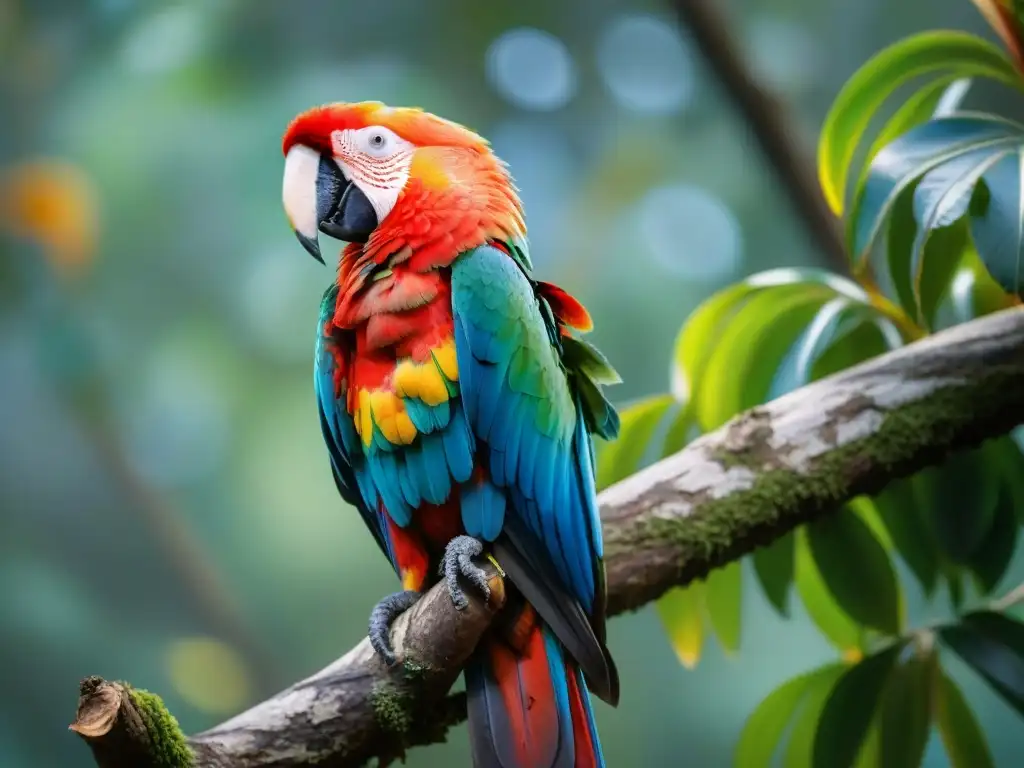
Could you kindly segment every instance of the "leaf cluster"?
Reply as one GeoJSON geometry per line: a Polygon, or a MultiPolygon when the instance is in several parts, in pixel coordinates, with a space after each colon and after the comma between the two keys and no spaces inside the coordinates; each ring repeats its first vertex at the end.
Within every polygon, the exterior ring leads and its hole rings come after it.
{"type": "MultiPolygon", "coordinates": [[[[996,115],[960,109],[972,78],[986,78],[1006,86],[1017,98],[1024,89],[1021,49],[1024,0],[974,0],[1007,46],[1008,55],[988,41],[957,31],[928,32],[904,39],[877,54],[852,76],[834,102],[819,140],[819,179],[830,206],[845,219],[851,278],[816,269],[778,269],[753,275],[711,296],[687,318],[674,344],[669,391],[642,399],[622,409],[620,438],[597,448],[598,487],[612,484],[744,411],[842,369],[924,337],[935,330],[1019,304],[1024,275],[1024,126],[996,115]],[[881,112],[897,91],[913,82],[915,88],[887,116],[881,112]],[[881,124],[869,144],[867,132],[881,116],[881,124]]],[[[1007,612],[1024,590],[994,600],[1015,552],[1024,515],[1024,456],[1019,439],[1010,434],[887,487],[876,496],[856,498],[834,513],[798,529],[749,557],[759,590],[779,614],[789,617],[795,599],[836,650],[837,660],[781,684],[750,714],[735,751],[737,768],[772,764],[780,754],[785,766],[919,766],[931,728],[937,729],[952,766],[982,768],[993,763],[984,732],[943,661],[956,654],[1002,698],[1024,716],[1024,625],[1007,612]],[[949,620],[933,627],[908,627],[904,590],[911,578],[926,596],[949,595],[949,620]]],[[[740,560],[665,595],[656,607],[681,663],[694,667],[711,632],[729,653],[740,650],[745,568],[740,560]]]]}

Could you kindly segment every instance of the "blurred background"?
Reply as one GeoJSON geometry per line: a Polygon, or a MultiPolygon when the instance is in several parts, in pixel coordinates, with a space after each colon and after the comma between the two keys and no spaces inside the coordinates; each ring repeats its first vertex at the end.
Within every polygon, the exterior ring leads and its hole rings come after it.
{"type": "MultiPolygon", "coordinates": [[[[280,206],[280,135],[293,114],[322,101],[370,99],[422,106],[481,131],[510,164],[524,196],[537,272],[578,295],[597,320],[593,339],[625,377],[613,396],[620,402],[666,388],[672,339],[689,311],[714,290],[760,269],[825,263],[746,125],[671,9],[656,2],[597,0],[300,1],[0,0],[0,588],[0,767],[91,765],[88,749],[66,729],[74,714],[79,679],[93,673],[158,691],[189,733],[209,726],[330,662],[364,636],[369,609],[396,581],[355,514],[336,498],[312,400],[311,367],[317,303],[332,274],[306,255],[289,230],[280,206]]],[[[727,766],[743,719],[784,678],[834,657],[795,602],[795,617],[783,622],[753,588],[747,592],[743,651],[728,659],[713,644],[693,672],[680,666],[652,608],[612,621],[610,642],[624,683],[619,709],[596,705],[609,764],[727,766]]],[[[811,159],[822,117],[844,80],[880,47],[918,29],[955,26],[990,35],[968,0],[896,3],[879,0],[735,0],[723,4],[731,35],[759,80],[779,97],[797,147],[811,159]]],[[[998,765],[1013,765],[1024,735],[1008,710],[968,674],[959,676],[992,739],[998,765]]],[[[464,725],[451,733],[449,744],[412,751],[409,766],[463,765],[468,759],[464,725]]],[[[930,610],[906,581],[913,614],[927,619],[930,610]]],[[[944,765],[942,750],[931,748],[928,765],[944,765]]]]}

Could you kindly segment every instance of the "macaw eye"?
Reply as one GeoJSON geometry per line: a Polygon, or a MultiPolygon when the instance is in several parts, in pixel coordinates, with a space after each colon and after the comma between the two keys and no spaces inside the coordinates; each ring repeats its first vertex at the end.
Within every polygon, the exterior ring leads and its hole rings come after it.
{"type": "Polygon", "coordinates": [[[384,133],[372,133],[369,137],[368,142],[371,149],[380,150],[384,148],[387,142],[384,133]]]}

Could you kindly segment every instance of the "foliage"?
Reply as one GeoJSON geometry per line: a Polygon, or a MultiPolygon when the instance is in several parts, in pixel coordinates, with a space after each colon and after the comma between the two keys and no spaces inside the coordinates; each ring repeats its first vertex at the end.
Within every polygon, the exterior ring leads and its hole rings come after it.
{"type": "MultiPolygon", "coordinates": [[[[976,1],[1011,53],[959,31],[928,32],[899,41],[867,62],[841,90],[824,124],[819,147],[820,181],[834,212],[845,215],[852,279],[817,269],[779,269],[756,274],[711,296],[688,317],[678,336],[672,361],[671,392],[648,397],[624,408],[619,441],[599,446],[598,483],[601,488],[634,472],[646,459],[673,454],[696,435],[718,428],[741,411],[945,327],[1020,303],[1024,275],[1024,126],[999,116],[959,109],[972,78],[984,78],[1024,91],[1020,51],[1024,1],[976,1]],[[873,119],[898,88],[927,76],[883,123],[860,165],[856,154],[873,119]]],[[[986,739],[959,687],[942,667],[951,651],[1024,717],[1024,624],[1000,611],[1014,600],[992,601],[1016,549],[1024,504],[1024,456],[1017,441],[1009,436],[948,458],[943,465],[891,484],[876,496],[860,498],[751,555],[754,575],[765,596],[779,613],[788,616],[792,591],[840,658],[788,681],[768,695],[748,719],[734,755],[737,767],[768,766],[780,751],[787,766],[918,766],[934,726],[953,766],[992,765],[986,739]],[[949,619],[934,627],[907,627],[901,570],[931,598],[944,586],[951,602],[949,619]]],[[[705,580],[673,590],[659,601],[658,612],[683,665],[695,666],[710,629],[730,652],[740,648],[742,563],[733,563],[705,580]]]]}

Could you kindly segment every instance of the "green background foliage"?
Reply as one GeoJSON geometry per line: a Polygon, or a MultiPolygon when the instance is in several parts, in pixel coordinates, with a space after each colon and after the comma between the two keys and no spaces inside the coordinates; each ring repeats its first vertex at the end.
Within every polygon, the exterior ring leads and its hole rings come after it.
{"type": "MultiPolygon", "coordinates": [[[[993,79],[1019,99],[1024,71],[995,46],[972,34],[946,31],[915,34],[877,53],[847,81],[823,123],[818,155],[821,184],[831,208],[846,215],[852,279],[816,269],[778,269],[753,275],[710,296],[688,317],[677,337],[669,394],[649,397],[626,408],[619,442],[601,447],[598,465],[602,487],[636,471],[650,448],[665,456],[696,435],[716,428],[741,411],[950,325],[1018,304],[1024,281],[1024,125],[994,114],[963,108],[972,77],[993,79]],[[912,79],[917,87],[884,122],[858,166],[857,151],[887,99],[912,79]]],[[[934,730],[940,736],[948,762],[956,767],[993,765],[992,753],[971,705],[944,667],[953,656],[966,665],[1011,707],[1024,716],[1024,623],[1011,614],[1024,599],[1024,585],[1000,595],[1019,540],[1023,456],[1018,436],[1008,436],[951,456],[941,465],[892,483],[874,498],[860,497],[750,556],[764,597],[781,615],[789,615],[789,588],[794,587],[808,616],[834,648],[838,660],[783,681],[749,714],[733,756],[737,768],[771,764],[779,752],[786,766],[919,766],[934,730]],[[919,624],[908,620],[904,585],[911,579],[928,599],[944,588],[949,603],[944,615],[919,624]]],[[[697,665],[705,635],[713,631],[726,651],[739,649],[742,596],[741,563],[733,563],[700,582],[674,589],[659,602],[659,615],[684,667],[697,665]]],[[[1024,28],[1013,19],[1011,41],[1022,39],[1024,28]]]]}
{"type": "MultiPolygon", "coordinates": [[[[446,0],[440,3],[235,0],[0,0],[0,341],[0,684],[0,766],[88,765],[87,749],[69,731],[76,681],[94,673],[159,692],[187,732],[205,728],[335,659],[364,636],[369,609],[395,582],[354,512],[338,502],[318,432],[309,377],[317,302],[329,275],[295,244],[280,210],[280,133],[294,113],[320,101],[370,99],[423,106],[484,132],[509,162],[523,192],[538,272],[581,298],[596,319],[592,340],[625,376],[612,395],[626,405],[624,438],[601,450],[599,470],[605,485],[761,401],[954,323],[1001,308],[1020,273],[1001,232],[1008,199],[987,190],[1020,145],[1006,123],[984,117],[945,137],[973,163],[919,179],[898,194],[869,254],[848,277],[827,272],[738,115],[667,8],[658,2],[446,0]],[[978,145],[984,130],[1000,131],[998,164],[978,145]],[[525,30],[532,42],[525,57],[507,35],[525,30]],[[968,173],[981,174],[968,199],[962,193],[968,173]]],[[[610,765],[759,765],[771,749],[785,765],[809,765],[820,749],[856,750],[907,765],[923,746],[925,766],[1014,765],[1022,734],[1013,684],[990,685],[992,644],[1019,655],[1017,636],[990,618],[963,619],[1024,578],[1024,561],[1016,547],[1023,492],[1020,453],[1007,438],[864,500],[609,627],[624,685],[619,710],[597,704],[597,721],[610,765]],[[891,724],[905,705],[918,714],[899,731],[891,724]]],[[[934,28],[962,29],[996,39],[965,0],[918,3],[752,0],[729,5],[730,28],[753,69],[790,111],[808,146],[824,129],[832,155],[823,185],[851,233],[878,220],[887,196],[857,195],[872,178],[868,160],[932,116],[950,85],[971,76],[965,109],[1022,119],[1015,59],[963,35],[916,42],[917,80],[902,83],[905,61],[851,75],[872,55],[904,37],[934,28]],[[846,82],[860,87],[838,123],[828,111],[846,82]]],[[[410,752],[409,766],[465,764],[468,751],[463,727],[445,745],[410,752]]]]}

